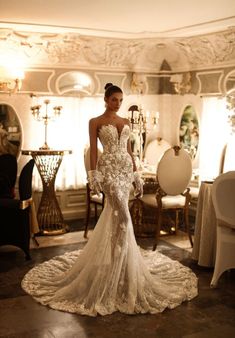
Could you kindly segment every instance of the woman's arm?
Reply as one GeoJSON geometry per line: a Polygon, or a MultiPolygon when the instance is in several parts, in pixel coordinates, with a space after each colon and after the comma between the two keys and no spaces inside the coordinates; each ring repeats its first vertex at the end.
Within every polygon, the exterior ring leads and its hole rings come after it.
{"type": "MultiPolygon", "coordinates": [[[[127,150],[130,155],[132,159],[133,165],[133,170],[134,172],[138,170],[137,169],[136,165],[132,151],[131,146],[130,137],[127,144],[127,150]]],[[[131,129],[131,127],[130,123],[128,119],[125,119],[125,123],[129,125],[130,129],[131,129]]]]}
{"type": "Polygon", "coordinates": [[[95,120],[94,118],[89,121],[89,128],[90,146],[90,170],[94,170],[96,169],[97,159],[97,151],[98,153],[97,146],[97,125],[96,118],[95,120]]]}

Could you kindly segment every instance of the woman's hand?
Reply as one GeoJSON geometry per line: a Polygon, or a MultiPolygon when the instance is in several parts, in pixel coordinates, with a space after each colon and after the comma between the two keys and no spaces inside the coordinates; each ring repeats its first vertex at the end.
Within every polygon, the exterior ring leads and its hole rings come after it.
{"type": "Polygon", "coordinates": [[[143,181],[140,176],[138,172],[136,170],[134,173],[134,186],[135,188],[134,193],[135,197],[142,197],[143,195],[143,181]]]}
{"type": "Polygon", "coordinates": [[[100,195],[100,194],[102,191],[102,187],[101,183],[103,182],[103,175],[97,170],[92,170],[88,171],[88,180],[89,186],[91,190],[94,194],[100,195]]]}

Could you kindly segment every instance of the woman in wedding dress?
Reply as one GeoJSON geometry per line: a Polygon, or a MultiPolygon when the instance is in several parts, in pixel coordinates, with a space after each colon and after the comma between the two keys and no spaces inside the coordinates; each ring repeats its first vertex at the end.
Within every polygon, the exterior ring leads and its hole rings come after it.
{"type": "Polygon", "coordinates": [[[193,299],[197,294],[197,279],[194,273],[188,268],[156,251],[144,251],[137,246],[128,207],[129,192],[133,182],[136,195],[142,195],[142,182],[138,174],[131,151],[129,138],[130,134],[130,128],[128,119],[121,118],[117,114],[123,99],[123,94],[120,88],[108,83],[105,88],[105,98],[106,108],[103,114],[90,120],[89,126],[91,155],[91,169],[88,173],[90,188],[98,194],[101,190],[105,193],[105,206],[93,232],[83,250],[73,251],[57,257],[36,266],[27,273],[22,282],[22,288],[37,301],[54,309],[91,316],[111,314],[116,311],[128,314],[145,313],[158,313],[167,308],[173,309],[184,301],[193,299]],[[97,162],[97,138],[99,138],[103,146],[103,152],[97,162]]]}

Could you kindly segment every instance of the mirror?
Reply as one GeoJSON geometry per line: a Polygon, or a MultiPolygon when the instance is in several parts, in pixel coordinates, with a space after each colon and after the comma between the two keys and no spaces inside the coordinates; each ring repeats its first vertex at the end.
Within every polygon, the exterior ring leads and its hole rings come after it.
{"type": "Polygon", "coordinates": [[[180,144],[184,150],[185,149],[189,154],[193,160],[196,156],[198,147],[199,139],[199,129],[197,116],[193,106],[189,105],[184,109],[180,124],[180,128],[179,133],[180,144]]]}
{"type": "Polygon", "coordinates": [[[22,133],[19,119],[15,111],[10,105],[6,104],[0,104],[0,155],[2,154],[9,153],[17,157],[19,156],[21,145],[22,137],[22,133]]]}

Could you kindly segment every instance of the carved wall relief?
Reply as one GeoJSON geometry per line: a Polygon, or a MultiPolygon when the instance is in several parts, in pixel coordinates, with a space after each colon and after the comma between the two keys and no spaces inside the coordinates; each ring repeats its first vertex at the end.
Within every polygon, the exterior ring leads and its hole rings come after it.
{"type": "Polygon", "coordinates": [[[225,31],[209,34],[197,36],[181,38],[143,38],[139,39],[121,38],[110,38],[87,36],[73,33],[59,34],[32,32],[20,32],[7,29],[0,29],[0,51],[9,50],[15,50],[24,57],[27,65],[44,67],[47,66],[65,67],[69,65],[72,67],[91,69],[106,69],[131,71],[138,72],[149,71],[155,73],[159,71],[163,60],[167,60],[171,67],[172,71],[188,71],[192,69],[211,68],[221,65],[232,65],[235,61],[235,28],[231,28],[225,31]]]}

